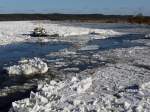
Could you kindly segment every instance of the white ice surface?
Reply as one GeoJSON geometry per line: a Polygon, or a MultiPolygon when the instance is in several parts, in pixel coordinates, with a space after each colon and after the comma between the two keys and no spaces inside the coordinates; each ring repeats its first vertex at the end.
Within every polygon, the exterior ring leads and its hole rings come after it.
{"type": "Polygon", "coordinates": [[[48,71],[48,67],[46,63],[44,62],[39,58],[36,58],[32,59],[27,59],[21,60],[19,64],[18,65],[14,65],[9,67],[3,68],[6,69],[7,73],[11,76],[19,75],[23,75],[28,76],[36,74],[42,74],[47,72],[48,71]]]}
{"type": "Polygon", "coordinates": [[[57,24],[52,24],[51,22],[45,23],[39,22],[39,24],[36,20],[36,22],[32,21],[12,21],[14,22],[9,21],[7,22],[0,22],[0,45],[11,44],[9,43],[17,42],[21,42],[29,40],[33,40],[29,38],[31,37],[26,35],[26,34],[30,34],[33,29],[38,26],[40,26],[44,27],[49,35],[57,34],[62,37],[71,36],[80,35],[84,35],[92,33],[90,32],[95,32],[100,35],[101,35],[102,38],[107,38],[109,36],[116,35],[120,35],[121,33],[111,30],[98,29],[84,28],[81,27],[65,26],[57,24]]]}
{"type": "MultiPolygon", "coordinates": [[[[103,88],[97,88],[101,86],[102,86],[102,84],[98,85],[98,87],[94,88],[93,89],[99,89],[100,94],[95,92],[97,91],[93,90],[92,92],[92,87],[96,86],[91,82],[101,80],[96,77],[98,79],[94,79],[90,77],[86,79],[82,80],[77,79],[79,78],[73,77],[71,81],[60,82],[52,81],[48,82],[50,83],[42,82],[39,84],[38,88],[40,92],[35,93],[31,92],[30,98],[19,101],[13,102],[12,105],[15,112],[43,112],[41,111],[48,112],[87,112],[91,111],[104,112],[111,112],[111,110],[118,112],[122,111],[133,112],[133,104],[132,100],[131,100],[127,98],[131,98],[129,94],[127,93],[120,93],[122,97],[120,98],[122,99],[118,99],[111,94],[105,93],[101,91],[106,86],[105,84],[103,88]]],[[[143,98],[139,101],[133,98],[134,101],[135,100],[134,104],[136,101],[137,103],[135,107],[136,112],[149,112],[150,106],[149,108],[150,104],[149,103],[150,99],[149,97],[145,97],[144,94],[140,93],[150,91],[150,88],[147,86],[150,86],[149,82],[147,83],[142,85],[140,92],[139,90],[139,94],[143,98]]]]}

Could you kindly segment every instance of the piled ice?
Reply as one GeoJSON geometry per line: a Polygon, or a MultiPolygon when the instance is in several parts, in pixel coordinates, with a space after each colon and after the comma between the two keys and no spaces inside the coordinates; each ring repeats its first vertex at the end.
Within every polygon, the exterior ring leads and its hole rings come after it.
{"type": "MultiPolygon", "coordinates": [[[[100,69],[102,68],[96,69],[95,73],[92,74],[92,78],[91,76],[87,78],[81,78],[73,77],[71,80],[61,81],[58,82],[54,80],[50,81],[43,81],[39,82],[38,88],[38,92],[35,93],[31,92],[30,98],[29,98],[11,103],[15,112],[71,112],[113,112],[111,111],[120,112],[149,112],[150,108],[150,82],[142,82],[145,80],[141,78],[138,78],[142,76],[142,72],[147,72],[143,70],[139,70],[139,67],[129,66],[125,64],[117,64],[114,66],[109,64],[106,68],[100,69]]],[[[145,74],[145,78],[149,78],[149,74],[145,74]]],[[[81,73],[80,76],[82,76],[81,73]]]]}
{"type": "Polygon", "coordinates": [[[66,112],[75,111],[80,109],[83,112],[84,112],[85,108],[84,109],[85,104],[84,103],[80,98],[82,94],[86,94],[88,89],[91,87],[92,83],[92,78],[89,78],[82,80],[77,79],[79,78],[73,77],[71,81],[65,81],[57,82],[53,80],[48,83],[44,82],[42,82],[38,85],[38,89],[40,92],[35,93],[31,92],[30,98],[19,101],[14,102],[12,103],[14,111],[17,112],[42,112],[40,111],[49,112],[66,112]]]}
{"type": "Polygon", "coordinates": [[[15,65],[8,67],[5,68],[7,72],[10,76],[21,75],[29,76],[31,75],[38,74],[42,74],[47,72],[48,71],[48,67],[46,63],[44,62],[39,58],[34,57],[36,58],[32,59],[25,59],[20,61],[18,65],[15,65]]]}

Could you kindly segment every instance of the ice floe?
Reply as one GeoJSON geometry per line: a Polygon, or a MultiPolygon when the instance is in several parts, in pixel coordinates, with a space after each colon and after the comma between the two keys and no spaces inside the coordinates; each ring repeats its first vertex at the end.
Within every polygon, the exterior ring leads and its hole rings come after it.
{"type": "Polygon", "coordinates": [[[44,62],[39,58],[34,57],[36,58],[32,59],[25,59],[20,61],[18,65],[14,65],[9,67],[3,68],[6,69],[7,73],[11,76],[19,75],[23,75],[28,76],[36,74],[43,74],[47,72],[48,71],[48,67],[46,63],[44,62]]]}
{"type": "Polygon", "coordinates": [[[86,45],[88,46],[81,47],[79,50],[83,51],[92,50],[98,50],[99,48],[99,46],[97,45],[86,45]]]}
{"type": "Polygon", "coordinates": [[[14,22],[9,21],[7,22],[0,22],[0,45],[11,44],[9,43],[18,42],[23,42],[28,40],[32,40],[34,38],[31,38],[29,34],[30,34],[32,30],[40,24],[43,28],[45,28],[48,34],[49,35],[53,35],[57,34],[61,37],[71,36],[86,35],[90,34],[91,32],[95,32],[97,34],[102,36],[106,38],[109,36],[116,35],[118,35],[123,34],[113,30],[100,29],[84,28],[80,27],[66,26],[50,23],[52,22],[44,23],[40,22],[36,24],[34,21],[12,21],[14,22]]]}

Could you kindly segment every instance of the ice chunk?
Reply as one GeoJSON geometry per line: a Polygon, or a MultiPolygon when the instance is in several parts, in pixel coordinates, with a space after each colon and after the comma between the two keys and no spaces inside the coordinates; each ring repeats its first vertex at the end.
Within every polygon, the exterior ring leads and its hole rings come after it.
{"type": "Polygon", "coordinates": [[[86,46],[81,48],[80,50],[83,51],[94,50],[98,50],[99,48],[99,46],[97,45],[88,45],[86,46]]]}
{"type": "Polygon", "coordinates": [[[84,80],[82,80],[79,84],[77,88],[77,92],[79,93],[83,93],[84,92],[89,88],[90,88],[90,87],[92,84],[92,78],[90,78],[92,77],[88,78],[84,80]]]}
{"type": "Polygon", "coordinates": [[[92,78],[91,77],[78,82],[78,78],[77,80],[74,76],[72,79],[72,83],[73,82],[75,83],[71,86],[72,90],[73,90],[77,91],[77,93],[84,93],[89,87],[90,89],[90,87],[92,84],[92,78]]]}
{"type": "Polygon", "coordinates": [[[18,65],[14,65],[9,67],[3,68],[6,69],[7,73],[11,76],[19,75],[23,75],[28,76],[36,74],[43,74],[47,72],[48,71],[48,67],[46,63],[44,62],[39,58],[34,57],[36,58],[33,59],[23,60],[20,61],[18,65]]]}
{"type": "Polygon", "coordinates": [[[53,80],[48,83],[41,81],[41,83],[38,88],[40,92],[35,93],[31,92],[30,97],[30,98],[18,101],[12,103],[13,108],[15,112],[22,112],[22,110],[26,110],[26,112],[31,112],[29,111],[37,112],[41,111],[48,112],[53,111],[57,112],[59,111],[57,105],[60,109],[63,105],[62,111],[59,112],[63,112],[66,110],[71,111],[72,109],[76,110],[78,107],[78,105],[81,109],[83,103],[84,104],[85,104],[84,101],[83,101],[79,99],[73,99],[70,101],[67,99],[68,95],[72,97],[72,94],[84,94],[87,89],[92,85],[92,78],[90,77],[86,79],[80,80],[76,77],[73,77],[72,80],[68,81],[64,81],[57,82],[53,80]],[[73,87],[73,86],[77,88],[77,91],[74,91],[74,93],[72,93],[72,89],[67,88],[69,87],[73,87]],[[67,104],[65,107],[66,102],[67,102],[71,104],[67,106],[67,104]],[[67,96],[65,96],[66,94],[67,91],[67,96]],[[59,104],[60,103],[61,106],[60,107],[59,104]]]}
{"type": "Polygon", "coordinates": [[[148,95],[149,97],[150,91],[150,82],[148,82],[143,84],[142,84],[140,89],[140,93],[143,95],[148,95]]]}
{"type": "Polygon", "coordinates": [[[150,38],[150,34],[148,34],[144,36],[146,37],[144,38],[150,38]]]}

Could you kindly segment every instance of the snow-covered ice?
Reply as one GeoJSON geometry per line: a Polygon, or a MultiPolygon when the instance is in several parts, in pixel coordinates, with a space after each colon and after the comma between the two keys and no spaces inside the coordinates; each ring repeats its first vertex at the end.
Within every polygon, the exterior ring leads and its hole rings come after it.
{"type": "Polygon", "coordinates": [[[24,59],[20,61],[18,65],[14,65],[9,67],[3,68],[6,69],[7,73],[11,76],[20,75],[28,76],[36,74],[43,74],[47,72],[48,71],[48,67],[46,63],[44,62],[39,58],[34,57],[36,58],[32,59],[24,59]]]}
{"type": "Polygon", "coordinates": [[[54,24],[50,22],[44,23],[41,22],[37,23],[33,21],[12,21],[14,22],[9,21],[7,22],[0,22],[0,45],[3,45],[12,43],[17,42],[21,42],[29,40],[32,40],[30,36],[28,36],[34,28],[40,25],[40,26],[44,27],[49,35],[52,35],[57,34],[61,37],[71,36],[82,35],[86,35],[91,33],[89,32],[95,32],[105,37],[105,36],[107,37],[111,35],[120,35],[121,33],[114,31],[110,29],[110,30],[99,29],[85,28],[80,27],[66,26],[61,25],[57,24],[54,24]]]}

